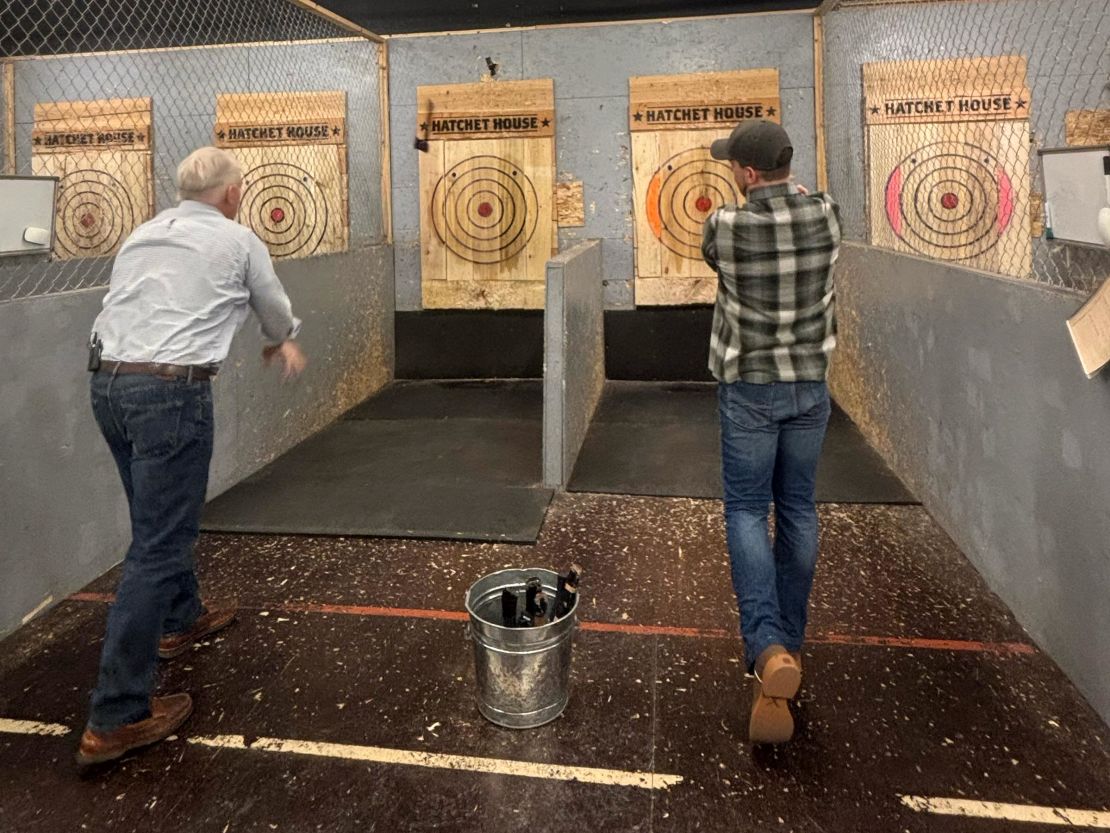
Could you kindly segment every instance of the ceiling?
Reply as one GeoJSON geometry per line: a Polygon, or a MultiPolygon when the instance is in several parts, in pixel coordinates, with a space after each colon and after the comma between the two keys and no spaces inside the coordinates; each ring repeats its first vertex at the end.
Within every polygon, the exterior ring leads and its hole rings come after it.
{"type": "Polygon", "coordinates": [[[476,29],[492,29],[514,26],[678,17],[796,9],[812,9],[818,5],[818,0],[662,0],[534,0],[528,3],[517,0],[355,0],[317,0],[319,4],[379,34],[395,34],[476,29]]]}

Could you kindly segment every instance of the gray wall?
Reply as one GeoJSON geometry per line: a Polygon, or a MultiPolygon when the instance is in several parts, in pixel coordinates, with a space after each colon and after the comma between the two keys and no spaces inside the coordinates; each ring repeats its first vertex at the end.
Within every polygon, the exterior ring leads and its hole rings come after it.
{"type": "Polygon", "coordinates": [[[547,264],[545,328],[543,461],[545,487],[565,490],[602,392],[605,380],[604,306],[601,280],[602,264],[602,245],[600,241],[586,241],[559,255],[547,264]]]}
{"type": "Polygon", "coordinates": [[[738,15],[713,19],[520,30],[492,33],[439,35],[390,39],[390,76],[394,227],[397,256],[398,309],[420,309],[419,183],[417,157],[412,146],[416,120],[416,88],[421,85],[477,82],[485,74],[487,55],[500,64],[498,79],[553,78],[555,82],[557,171],[560,180],[581,179],[585,185],[586,226],[561,230],[561,247],[586,239],[602,239],[606,305],[610,308],[630,307],[633,302],[633,207],[632,168],[628,122],[628,80],[631,76],[777,67],[780,71],[784,123],[796,142],[799,181],[814,183],[813,22],[809,14],[738,15]]]}
{"type": "Polygon", "coordinates": [[[832,375],[834,394],[865,434],[964,551],[1038,644],[1048,651],[1106,720],[1110,721],[1110,602],[1110,442],[1110,375],[1085,379],[1064,323],[1083,301],[1073,295],[851,243],[844,250],[837,274],[841,335],[832,375]]]}
{"type": "MultiPolygon", "coordinates": [[[[1110,16],[1105,0],[1061,0],[1047,4],[1038,0],[987,0],[983,2],[936,2],[879,7],[848,8],[825,15],[825,118],[830,192],[841,202],[846,237],[868,242],[865,189],[867,171],[862,116],[862,63],[876,61],[915,60],[1020,54],[1027,57],[1033,139],[1034,191],[1041,191],[1036,149],[1065,145],[1065,114],[1072,109],[1110,107],[1110,16]]],[[[1092,291],[1110,271],[1110,253],[1036,239],[1033,248],[1036,280],[1080,291],[1092,291]]]]}
{"type": "MultiPolygon", "coordinates": [[[[105,293],[99,289],[0,303],[0,341],[6,358],[0,366],[0,542],[0,635],[9,631],[42,602],[73,592],[120,560],[129,539],[128,514],[117,472],[90,413],[84,341],[105,293]]],[[[282,263],[278,270],[298,315],[305,320],[301,340],[311,366],[297,383],[282,385],[275,370],[263,370],[257,324],[248,320],[215,384],[217,433],[210,490],[212,496],[230,487],[388,382],[393,364],[393,311],[392,248],[375,246],[355,253],[282,263]]]]}
{"type": "MultiPolygon", "coordinates": [[[[1036,240],[1034,280],[1014,280],[859,245],[846,245],[837,273],[841,339],[831,377],[835,397],[965,552],[1038,643],[1050,653],[1104,717],[1110,720],[1110,677],[1103,672],[1110,655],[1110,510],[1110,448],[1105,439],[1110,419],[1110,386],[1106,373],[1089,382],[1082,373],[1064,322],[1110,273],[1110,252],[1036,240]]],[[[1103,0],[1066,0],[1047,4],[1031,0],[990,1],[847,8],[826,16],[825,90],[830,192],[841,202],[848,237],[866,241],[865,165],[861,103],[861,64],[871,61],[1021,53],[1028,58],[1034,145],[1041,147],[1063,145],[1066,110],[1110,105],[1110,9],[1103,0]]]]}
{"type": "MultiPolygon", "coordinates": [[[[157,208],[174,203],[172,176],[178,160],[195,147],[211,142],[218,92],[341,89],[348,91],[351,251],[278,263],[279,274],[304,325],[300,340],[309,357],[310,367],[296,384],[282,385],[275,371],[262,368],[257,324],[248,320],[215,384],[217,432],[209,496],[229,488],[387,383],[393,370],[394,250],[385,244],[380,202],[380,116],[376,47],[359,39],[323,43],[159,51],[17,62],[16,75],[18,170],[29,173],[32,114],[35,101],[152,95],[154,99],[157,208]]],[[[110,272],[111,258],[51,263],[25,258],[0,262],[0,288],[32,284],[55,293],[0,302],[0,436],[0,634],[7,633],[48,599],[59,600],[121,560],[129,537],[127,511],[117,473],[93,421],[88,403],[84,344],[105,290],[55,291],[104,282],[110,272]]]]}
{"type": "MultiPolygon", "coordinates": [[[[22,60],[15,61],[16,170],[30,175],[34,105],[39,102],[152,96],[154,120],[153,170],[156,212],[176,204],[174,176],[178,163],[195,148],[213,143],[217,94],[232,92],[258,92],[346,90],[347,102],[350,248],[385,242],[381,202],[381,115],[377,45],[359,38],[321,42],[258,46],[214,47],[22,60]]],[[[21,268],[20,283],[71,289],[104,284],[110,273],[111,259],[101,258],[21,268]]],[[[0,301],[32,294],[17,290],[9,270],[0,262],[0,301]]]]}

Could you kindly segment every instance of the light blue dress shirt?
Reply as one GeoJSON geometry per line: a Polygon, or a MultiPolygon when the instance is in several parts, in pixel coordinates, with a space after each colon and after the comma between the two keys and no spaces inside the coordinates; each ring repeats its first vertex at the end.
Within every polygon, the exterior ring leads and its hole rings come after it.
{"type": "Polygon", "coordinates": [[[104,360],[192,365],[217,365],[226,359],[234,335],[253,308],[259,320],[264,338],[272,345],[297,336],[301,322],[293,316],[290,301],[276,274],[266,245],[248,228],[224,217],[216,208],[200,202],[185,200],[138,227],[122,246],[115,259],[108,292],[92,329],[102,341],[104,360]]]}

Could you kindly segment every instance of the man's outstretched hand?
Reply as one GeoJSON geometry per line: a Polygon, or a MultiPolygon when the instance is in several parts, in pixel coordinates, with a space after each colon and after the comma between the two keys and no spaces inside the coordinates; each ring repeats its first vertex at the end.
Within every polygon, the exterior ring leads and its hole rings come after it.
{"type": "Polygon", "coordinates": [[[282,380],[290,380],[300,375],[307,365],[307,358],[294,340],[288,340],[279,344],[263,348],[263,359],[267,366],[271,365],[276,358],[282,366],[282,380]]]}

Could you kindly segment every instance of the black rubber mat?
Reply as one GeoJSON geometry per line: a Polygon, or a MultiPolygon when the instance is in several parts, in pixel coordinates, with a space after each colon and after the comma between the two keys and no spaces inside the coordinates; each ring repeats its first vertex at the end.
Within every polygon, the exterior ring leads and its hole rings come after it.
{"type": "Polygon", "coordinates": [[[202,527],[207,531],[438,538],[525,542],[535,542],[553,492],[541,488],[542,389],[539,382],[397,382],[206,506],[202,527]]]}
{"type": "MultiPolygon", "coordinates": [[[[569,486],[569,491],[637,495],[722,498],[719,426],[717,410],[717,390],[715,384],[619,382],[610,381],[606,387],[576,464],[569,486]]],[[[818,502],[904,504],[917,502],[839,407],[834,406],[816,482],[818,502]]]]}

